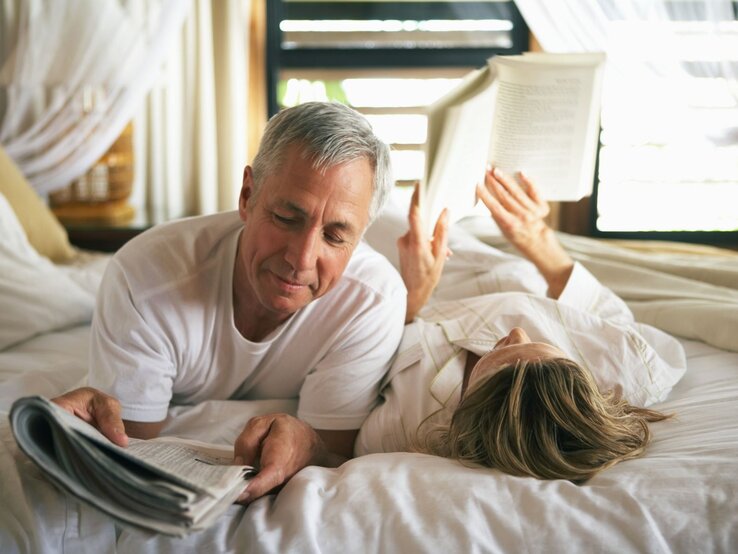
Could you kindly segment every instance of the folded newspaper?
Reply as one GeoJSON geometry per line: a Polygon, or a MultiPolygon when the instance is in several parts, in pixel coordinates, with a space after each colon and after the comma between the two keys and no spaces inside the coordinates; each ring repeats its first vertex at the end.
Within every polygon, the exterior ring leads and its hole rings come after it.
{"type": "Polygon", "coordinates": [[[231,449],[183,439],[161,438],[150,440],[130,439],[127,449],[113,444],[93,427],[43,397],[33,396],[15,400],[10,413],[10,421],[18,446],[50,480],[76,497],[103,511],[121,523],[177,536],[207,527],[233,503],[243,490],[254,469],[249,466],[230,465],[234,454],[231,449]]]}

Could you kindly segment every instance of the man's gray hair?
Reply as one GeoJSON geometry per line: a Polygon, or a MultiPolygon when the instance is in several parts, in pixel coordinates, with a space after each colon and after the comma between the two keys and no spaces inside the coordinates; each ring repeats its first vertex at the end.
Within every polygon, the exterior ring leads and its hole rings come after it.
{"type": "Polygon", "coordinates": [[[262,183],[269,174],[276,172],[283,160],[290,145],[299,144],[312,162],[315,169],[320,171],[361,158],[367,159],[374,173],[372,199],[369,209],[369,224],[373,221],[381,210],[393,185],[389,147],[376,136],[366,118],[351,108],[337,102],[310,102],[282,110],[269,120],[252,164],[254,183],[254,194],[258,193],[262,183]]]}

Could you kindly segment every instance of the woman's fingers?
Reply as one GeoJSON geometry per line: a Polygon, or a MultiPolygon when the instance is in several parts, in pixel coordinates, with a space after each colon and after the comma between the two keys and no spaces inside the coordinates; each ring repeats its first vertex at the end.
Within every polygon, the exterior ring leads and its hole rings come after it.
{"type": "Polygon", "coordinates": [[[520,172],[518,174],[518,180],[505,176],[499,169],[493,168],[491,178],[499,183],[511,200],[509,209],[519,215],[532,213],[537,214],[540,212],[540,199],[534,186],[532,189],[537,198],[533,198],[530,194],[532,182],[520,172]]]}
{"type": "Polygon", "coordinates": [[[497,224],[503,232],[503,233],[514,226],[516,219],[485,186],[478,184],[477,187],[477,193],[479,198],[485,205],[489,209],[490,213],[497,224]]]}
{"type": "Polygon", "coordinates": [[[485,174],[485,186],[491,191],[502,206],[508,211],[515,214],[521,214],[525,209],[510,191],[510,186],[506,186],[505,179],[497,169],[488,169],[485,174]]]}
{"type": "Polygon", "coordinates": [[[550,208],[548,204],[541,196],[533,181],[529,179],[527,175],[520,170],[518,173],[518,180],[525,190],[527,196],[536,208],[537,212],[540,217],[546,217],[550,211],[550,208]]]}
{"type": "Polygon", "coordinates": [[[450,255],[450,251],[448,248],[448,226],[449,216],[448,209],[444,208],[438,218],[434,228],[433,238],[431,242],[432,254],[437,263],[442,265],[446,258],[450,255]]]}
{"type": "Polygon", "coordinates": [[[486,172],[485,183],[497,197],[500,202],[509,212],[522,219],[541,219],[547,216],[550,211],[548,203],[543,199],[532,181],[523,172],[518,172],[517,181],[505,176],[497,167],[486,172]]]}
{"type": "Polygon", "coordinates": [[[425,234],[419,202],[419,183],[416,182],[411,200],[408,214],[409,230],[410,236],[411,236],[421,242],[424,238],[425,234]]]}

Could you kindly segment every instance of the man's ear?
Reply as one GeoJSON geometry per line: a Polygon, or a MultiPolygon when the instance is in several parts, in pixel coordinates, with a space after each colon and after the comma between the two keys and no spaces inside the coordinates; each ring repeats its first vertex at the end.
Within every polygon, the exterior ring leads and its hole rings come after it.
{"type": "Polygon", "coordinates": [[[239,216],[244,222],[246,219],[249,207],[249,200],[253,201],[254,187],[253,172],[251,167],[248,164],[244,169],[241,192],[239,198],[239,216]]]}

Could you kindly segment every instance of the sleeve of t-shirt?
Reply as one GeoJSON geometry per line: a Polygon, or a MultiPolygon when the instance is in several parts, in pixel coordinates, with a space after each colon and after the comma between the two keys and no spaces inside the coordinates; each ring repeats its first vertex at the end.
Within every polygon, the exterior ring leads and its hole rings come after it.
{"type": "Polygon", "coordinates": [[[402,337],[406,304],[406,291],[400,283],[389,295],[374,295],[344,329],[339,340],[323,359],[309,372],[301,389],[298,408],[298,417],[317,429],[326,430],[351,430],[359,428],[377,402],[380,383],[388,370],[402,337]]]}
{"type": "Polygon", "coordinates": [[[90,362],[88,377],[88,384],[115,397],[121,402],[123,419],[142,422],[156,422],[166,419],[175,374],[172,351],[167,343],[140,312],[144,302],[137,301],[121,264],[114,257],[109,264],[99,290],[91,331],[90,362]]]}

